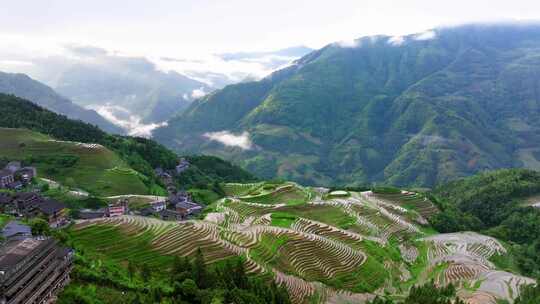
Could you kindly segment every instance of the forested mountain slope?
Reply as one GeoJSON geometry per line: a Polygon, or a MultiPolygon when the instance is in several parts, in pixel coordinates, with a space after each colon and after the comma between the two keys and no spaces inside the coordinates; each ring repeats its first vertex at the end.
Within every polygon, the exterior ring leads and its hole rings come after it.
{"type": "MultiPolygon", "coordinates": [[[[62,143],[54,143],[50,140],[68,141],[77,143],[98,144],[103,146],[97,150],[106,154],[97,157],[114,159],[109,163],[116,163],[123,168],[128,166],[144,176],[143,180],[149,189],[158,182],[154,174],[154,168],[159,167],[172,170],[177,163],[178,156],[163,146],[151,140],[143,138],[108,134],[96,127],[80,121],[72,120],[62,115],[55,114],[28,101],[11,95],[0,94],[0,109],[4,109],[0,117],[0,128],[28,129],[42,134],[17,130],[1,129],[0,138],[4,144],[10,144],[11,148],[20,150],[19,152],[5,150],[5,156],[0,152],[0,156],[12,157],[16,156],[24,160],[24,150],[37,156],[40,151],[44,153],[51,149],[50,145],[56,145],[57,153],[50,152],[62,157],[62,143]],[[33,152],[30,145],[22,147],[15,142],[35,142],[39,149],[33,152]],[[46,145],[47,149],[43,149],[46,145]]],[[[197,156],[192,156],[188,158],[192,164],[187,176],[180,180],[183,187],[211,188],[215,182],[246,182],[256,180],[252,175],[238,167],[215,157],[197,156]]],[[[84,172],[77,172],[75,165],[74,174],[84,174],[84,172]]],[[[79,151],[75,148],[75,156],[80,155],[79,151]]],[[[100,166],[89,168],[98,170],[100,166]]],[[[58,171],[66,171],[67,169],[60,169],[58,171]]],[[[85,148],[83,144],[79,150],[85,148]]],[[[126,192],[117,194],[130,194],[126,192]]],[[[70,147],[69,153],[73,154],[70,147]]]]}
{"type": "Polygon", "coordinates": [[[197,101],[185,112],[154,133],[156,140],[178,151],[215,154],[237,162],[247,169],[264,177],[278,176],[308,184],[356,184],[381,181],[398,185],[419,185],[430,186],[487,169],[510,167],[540,168],[540,95],[540,25],[472,25],[438,29],[424,33],[400,37],[373,36],[356,40],[354,46],[335,43],[307,55],[290,67],[275,73],[260,81],[228,86],[197,101]],[[231,134],[244,141],[243,145],[224,137],[231,134]]]}
{"type": "Polygon", "coordinates": [[[66,98],[61,96],[51,88],[23,74],[13,74],[0,72],[0,93],[11,94],[31,101],[54,112],[65,115],[72,119],[80,120],[98,126],[108,132],[120,134],[123,133],[122,129],[111,123],[94,111],[86,109],[73,103],[66,98]]]}

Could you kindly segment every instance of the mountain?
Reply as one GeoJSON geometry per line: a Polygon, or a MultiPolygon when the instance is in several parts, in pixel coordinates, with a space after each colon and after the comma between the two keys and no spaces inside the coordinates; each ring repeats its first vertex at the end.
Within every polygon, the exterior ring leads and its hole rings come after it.
{"type": "Polygon", "coordinates": [[[161,122],[170,118],[175,114],[188,107],[192,100],[199,96],[193,92],[199,90],[203,92],[208,90],[207,85],[175,72],[166,72],[158,71],[153,64],[148,61],[139,62],[134,60],[114,60],[110,59],[111,65],[79,64],[72,66],[61,74],[54,88],[62,94],[70,98],[80,105],[87,106],[107,111],[113,111],[112,115],[119,116],[114,110],[123,109],[131,115],[140,117],[143,123],[161,122]]]}
{"type": "Polygon", "coordinates": [[[360,38],[352,42],[330,44],[299,59],[291,66],[279,71],[260,81],[231,85],[210,94],[192,104],[185,112],[169,121],[168,125],[155,131],[155,139],[177,151],[217,155],[232,160],[262,177],[269,178],[277,176],[309,184],[360,184],[370,182],[381,182],[398,185],[430,186],[487,169],[510,167],[540,168],[540,24],[473,24],[439,29],[401,37],[376,36],[360,38]]]}
{"type": "Polygon", "coordinates": [[[73,103],[69,100],[55,92],[53,89],[35,80],[24,74],[16,74],[0,72],[0,93],[11,94],[34,102],[39,105],[57,113],[65,115],[73,119],[81,120],[88,123],[98,126],[104,130],[111,133],[123,133],[123,130],[109,122],[94,111],[85,109],[73,103]]]}

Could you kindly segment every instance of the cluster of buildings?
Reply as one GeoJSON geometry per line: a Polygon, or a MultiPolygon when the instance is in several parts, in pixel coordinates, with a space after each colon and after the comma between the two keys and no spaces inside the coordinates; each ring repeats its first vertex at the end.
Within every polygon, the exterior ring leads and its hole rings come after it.
{"type": "Polygon", "coordinates": [[[169,192],[169,197],[165,200],[151,202],[149,207],[140,210],[140,214],[144,216],[157,216],[164,220],[173,221],[179,221],[184,220],[191,216],[197,215],[202,211],[203,207],[195,202],[193,200],[192,195],[184,191],[177,192],[169,192]]]}
{"type": "Polygon", "coordinates": [[[107,207],[96,210],[86,209],[79,211],[79,218],[84,219],[90,219],[106,217],[116,217],[124,215],[129,213],[129,201],[126,199],[121,199],[113,203],[109,203],[107,207]]]}
{"type": "Polygon", "coordinates": [[[202,211],[203,207],[194,201],[190,193],[178,190],[174,181],[174,176],[180,175],[190,167],[190,163],[184,158],[180,158],[174,170],[164,170],[161,168],[156,168],[155,173],[166,187],[168,194],[168,200],[152,202],[148,208],[141,210],[141,215],[147,216],[154,215],[158,216],[162,219],[166,220],[177,221],[185,220],[187,218],[198,214],[202,211]]]}
{"type": "Polygon", "coordinates": [[[72,269],[73,251],[61,245],[54,239],[41,236],[37,237],[32,236],[30,227],[16,221],[10,221],[2,231],[3,241],[0,245],[0,304],[53,303],[57,295],[70,281],[70,273],[72,269]]]}
{"type": "Polygon", "coordinates": [[[7,164],[4,168],[0,170],[0,189],[7,189],[18,190],[22,189],[25,185],[29,184],[32,180],[37,174],[36,168],[28,166],[26,167],[22,167],[21,162],[16,161],[12,161],[7,164]]]}
{"type": "Polygon", "coordinates": [[[13,215],[18,217],[31,218],[39,217],[47,220],[50,226],[54,228],[62,226],[68,223],[68,214],[66,206],[64,204],[53,199],[47,198],[33,192],[21,192],[16,194],[0,193],[0,212],[3,213],[13,215]]]}

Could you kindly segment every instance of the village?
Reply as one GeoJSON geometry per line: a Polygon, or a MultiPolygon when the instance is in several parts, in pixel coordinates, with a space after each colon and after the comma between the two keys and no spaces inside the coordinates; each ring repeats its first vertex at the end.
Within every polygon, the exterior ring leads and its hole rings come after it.
{"type": "Polygon", "coordinates": [[[180,159],[174,170],[155,169],[155,174],[166,187],[169,196],[149,202],[147,207],[136,210],[130,210],[129,199],[121,198],[107,204],[107,206],[96,210],[84,209],[72,214],[66,204],[43,195],[39,187],[34,186],[37,175],[37,168],[28,166],[24,167],[17,161],[11,161],[0,172],[0,213],[8,217],[8,221],[2,230],[0,236],[0,304],[15,303],[50,303],[70,280],[70,273],[73,267],[73,250],[62,245],[55,238],[33,230],[32,221],[39,219],[45,222],[51,230],[65,227],[78,219],[91,219],[120,216],[130,214],[152,217],[170,221],[183,221],[201,213],[203,206],[195,202],[190,194],[183,190],[179,191],[175,185],[174,177],[188,169],[190,164],[184,159],[180,159]]]}
{"type": "Polygon", "coordinates": [[[149,202],[147,207],[137,210],[130,210],[129,199],[121,198],[109,203],[106,207],[95,209],[82,209],[77,213],[76,218],[72,218],[65,204],[56,200],[43,196],[37,188],[30,191],[25,191],[37,175],[36,167],[22,167],[20,162],[14,161],[8,163],[4,169],[0,170],[0,189],[11,190],[7,192],[0,192],[0,212],[21,219],[44,218],[51,228],[63,227],[75,219],[89,219],[120,216],[130,214],[155,217],[170,221],[181,221],[202,213],[203,206],[193,200],[192,195],[186,191],[177,189],[173,177],[180,174],[189,168],[189,162],[182,158],[174,170],[165,170],[161,168],[155,168],[155,174],[167,189],[168,197],[159,197],[155,200],[149,202]]]}

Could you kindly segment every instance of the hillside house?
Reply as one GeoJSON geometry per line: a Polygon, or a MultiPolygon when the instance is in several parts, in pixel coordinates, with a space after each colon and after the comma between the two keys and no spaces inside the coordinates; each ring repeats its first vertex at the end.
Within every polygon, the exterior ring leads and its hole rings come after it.
{"type": "Polygon", "coordinates": [[[10,241],[0,247],[0,303],[4,304],[35,303],[53,303],[56,296],[70,280],[69,274],[72,269],[73,251],[68,248],[60,246],[57,241],[51,238],[41,239],[26,238],[21,240],[10,241]]]}
{"type": "Polygon", "coordinates": [[[5,169],[10,171],[13,175],[14,174],[21,169],[21,162],[17,161],[11,161],[13,162],[9,162],[5,167],[5,169]]]}
{"type": "Polygon", "coordinates": [[[192,198],[190,193],[183,191],[178,191],[180,192],[175,192],[170,194],[168,198],[168,200],[172,205],[176,205],[177,203],[184,202],[192,202],[192,198]]]}
{"type": "Polygon", "coordinates": [[[29,218],[38,216],[39,214],[38,204],[44,200],[44,198],[37,194],[32,192],[26,192],[22,193],[18,193],[15,197],[13,201],[13,210],[15,214],[29,218]]]}
{"type": "Polygon", "coordinates": [[[188,201],[183,201],[185,202],[180,202],[175,205],[175,207],[176,211],[181,213],[187,216],[199,214],[202,210],[202,206],[196,203],[188,201]]]}
{"type": "Polygon", "coordinates": [[[25,183],[26,184],[30,183],[33,178],[37,176],[37,171],[35,167],[24,167],[17,171],[16,173],[19,177],[21,182],[25,183]]]}
{"type": "Polygon", "coordinates": [[[68,220],[66,206],[62,203],[52,199],[45,198],[32,192],[17,193],[6,206],[6,212],[15,215],[30,218],[41,216],[47,219],[50,226],[53,227],[58,227],[64,225],[68,220]]]}
{"type": "Polygon", "coordinates": [[[15,182],[15,178],[14,174],[10,170],[4,169],[2,170],[0,170],[0,188],[8,188],[8,187],[11,183],[15,182]]]}
{"type": "Polygon", "coordinates": [[[15,180],[15,181],[9,184],[7,188],[11,189],[12,190],[19,190],[23,189],[24,185],[21,181],[17,180],[15,180]]]}
{"type": "Polygon", "coordinates": [[[127,214],[129,210],[128,207],[128,201],[126,200],[120,200],[113,204],[109,204],[107,208],[106,209],[106,216],[109,217],[114,217],[121,216],[127,214]]]}
{"type": "Polygon", "coordinates": [[[180,221],[185,219],[185,215],[177,211],[168,209],[164,209],[166,210],[163,210],[159,213],[160,217],[162,220],[171,221],[180,221]]]}
{"type": "Polygon", "coordinates": [[[49,199],[45,199],[40,202],[37,206],[38,209],[43,216],[47,218],[49,226],[56,228],[65,225],[68,221],[67,211],[66,206],[62,203],[55,200],[49,199]]]}
{"type": "Polygon", "coordinates": [[[190,167],[190,163],[184,158],[181,158],[179,161],[179,162],[175,168],[177,174],[180,174],[185,171],[190,167]]]}
{"type": "Polygon", "coordinates": [[[165,209],[166,209],[166,202],[164,201],[155,201],[150,203],[151,207],[152,208],[154,212],[159,212],[165,209]]]}
{"type": "Polygon", "coordinates": [[[4,228],[2,231],[2,235],[4,239],[8,241],[21,240],[32,237],[31,228],[28,226],[18,221],[10,221],[4,228]]]}
{"type": "Polygon", "coordinates": [[[105,209],[93,210],[88,209],[84,209],[79,211],[79,218],[82,219],[93,219],[105,217],[106,213],[105,209]]]}

